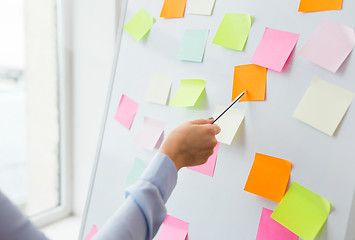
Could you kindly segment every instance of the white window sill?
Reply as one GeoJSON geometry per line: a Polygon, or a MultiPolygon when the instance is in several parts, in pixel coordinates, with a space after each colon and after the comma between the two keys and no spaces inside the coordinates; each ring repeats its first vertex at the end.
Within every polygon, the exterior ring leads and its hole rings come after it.
{"type": "Polygon", "coordinates": [[[77,240],[79,235],[81,221],[81,217],[75,216],[71,216],[66,218],[52,224],[46,226],[42,228],[41,229],[48,238],[52,240],[64,240],[62,239],[71,240],[77,240]]]}

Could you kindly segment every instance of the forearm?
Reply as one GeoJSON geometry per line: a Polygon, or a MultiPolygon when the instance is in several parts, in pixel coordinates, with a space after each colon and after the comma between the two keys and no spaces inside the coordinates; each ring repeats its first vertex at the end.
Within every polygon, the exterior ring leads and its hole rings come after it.
{"type": "Polygon", "coordinates": [[[0,239],[13,240],[42,240],[47,239],[44,234],[37,229],[29,220],[29,219],[22,214],[10,201],[0,190],[0,239]]]}
{"type": "Polygon", "coordinates": [[[174,188],[177,180],[177,171],[175,166],[171,159],[164,154],[158,153],[149,165],[138,182],[126,190],[126,199],[120,209],[115,213],[93,239],[103,239],[107,240],[120,239],[135,240],[152,239],[158,230],[161,224],[164,220],[166,216],[166,211],[165,204],[174,188]]]}

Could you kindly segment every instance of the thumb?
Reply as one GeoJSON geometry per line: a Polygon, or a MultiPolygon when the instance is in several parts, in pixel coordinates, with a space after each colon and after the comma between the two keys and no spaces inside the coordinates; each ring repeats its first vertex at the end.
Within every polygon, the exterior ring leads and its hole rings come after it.
{"type": "Polygon", "coordinates": [[[220,133],[221,131],[221,129],[219,125],[215,124],[214,123],[216,134],[216,135],[220,133]]]}
{"type": "Polygon", "coordinates": [[[198,119],[190,122],[193,124],[201,125],[204,124],[210,124],[212,123],[214,119],[212,118],[208,118],[210,119],[198,119]]]}

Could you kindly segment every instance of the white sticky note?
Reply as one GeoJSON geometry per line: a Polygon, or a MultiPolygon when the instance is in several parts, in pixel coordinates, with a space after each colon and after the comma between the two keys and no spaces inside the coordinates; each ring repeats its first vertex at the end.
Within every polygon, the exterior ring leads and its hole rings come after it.
{"type": "MultiPolygon", "coordinates": [[[[215,122],[220,126],[221,130],[221,132],[217,135],[216,136],[217,141],[220,142],[230,145],[239,127],[244,119],[245,113],[245,111],[234,108],[231,108],[220,118],[215,122]]],[[[217,105],[215,109],[213,116],[215,120],[226,108],[226,107],[218,105],[217,105]]]]}
{"type": "Polygon", "coordinates": [[[304,122],[317,129],[331,136],[333,135],[344,116],[351,103],[354,96],[354,93],[324,81],[314,78],[294,113],[293,116],[297,119],[304,122]]]}
{"type": "Polygon", "coordinates": [[[216,0],[189,0],[189,3],[187,11],[189,14],[206,15],[211,15],[214,7],[215,1],[216,0]]]}
{"type": "Polygon", "coordinates": [[[173,76],[168,74],[158,73],[153,73],[148,86],[145,99],[146,101],[163,105],[166,105],[168,100],[173,79],[173,76]]]}

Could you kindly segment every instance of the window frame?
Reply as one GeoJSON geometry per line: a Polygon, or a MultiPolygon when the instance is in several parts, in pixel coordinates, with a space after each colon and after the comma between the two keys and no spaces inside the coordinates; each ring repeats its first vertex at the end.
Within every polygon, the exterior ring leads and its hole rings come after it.
{"type": "Polygon", "coordinates": [[[72,143],[72,121],[71,117],[72,107],[72,93],[71,78],[70,53],[66,49],[66,44],[70,38],[71,29],[70,25],[71,19],[71,5],[70,1],[60,0],[55,0],[56,16],[56,39],[57,61],[58,90],[59,132],[59,155],[58,157],[59,165],[58,177],[59,202],[58,206],[30,217],[31,221],[38,227],[42,227],[69,216],[72,212],[72,163],[72,151],[71,147],[72,143]]]}

